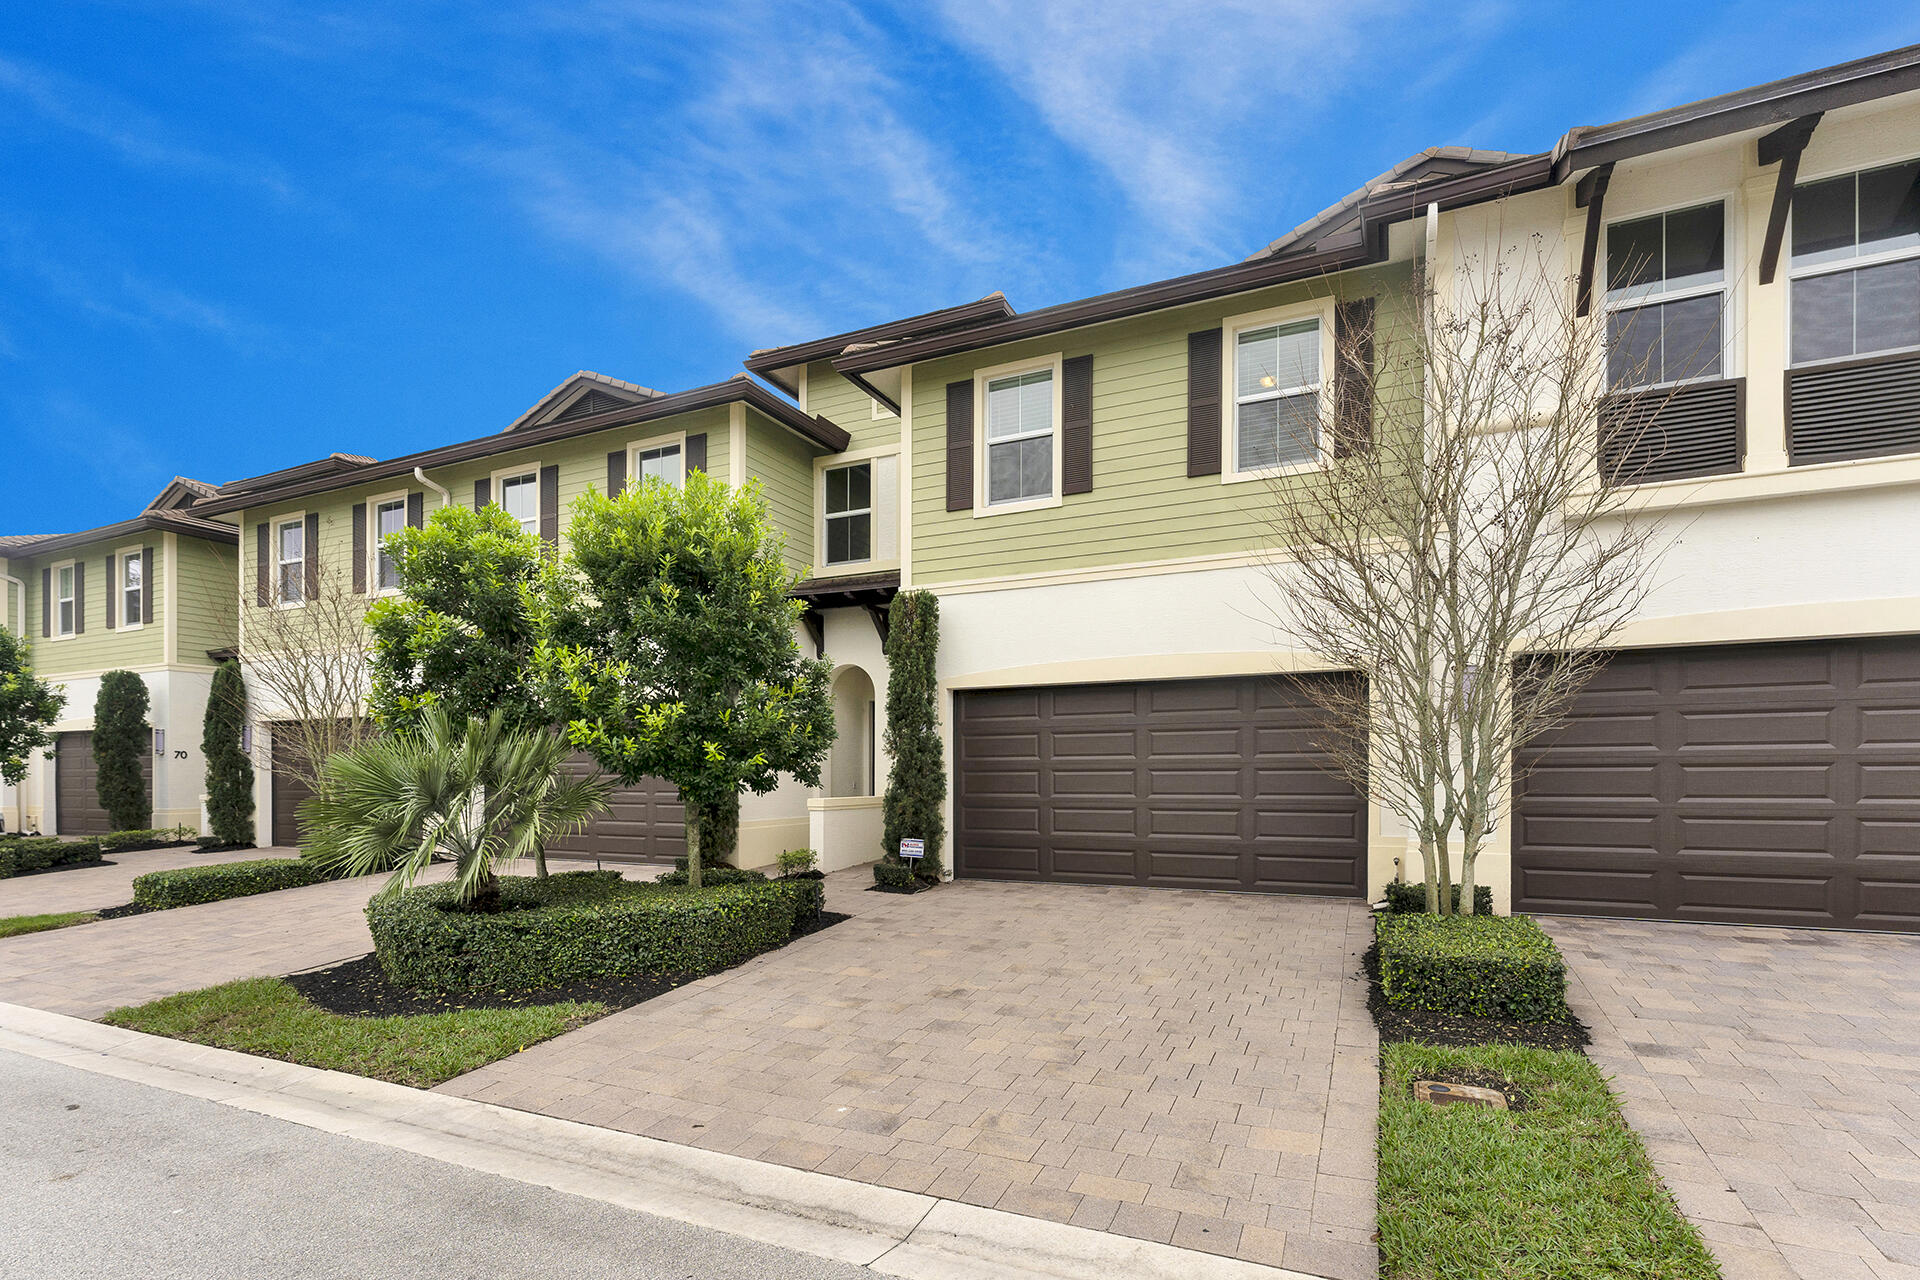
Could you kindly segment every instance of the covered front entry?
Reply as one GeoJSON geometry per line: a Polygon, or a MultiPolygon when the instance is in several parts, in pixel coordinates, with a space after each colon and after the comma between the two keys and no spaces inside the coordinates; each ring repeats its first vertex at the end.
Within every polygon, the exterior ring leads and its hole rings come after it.
{"type": "Polygon", "coordinates": [[[301,840],[298,809],[314,792],[307,774],[297,763],[305,755],[297,725],[274,725],[272,729],[272,762],[270,790],[272,844],[282,847],[299,847],[301,840]]]}
{"type": "Polygon", "coordinates": [[[1262,677],[968,691],[957,695],[955,730],[955,871],[965,878],[1356,896],[1364,892],[1366,828],[1364,801],[1348,783],[1326,770],[1324,757],[1311,743],[1312,713],[1302,678],[1262,677]]]}
{"type": "Polygon", "coordinates": [[[1909,931],[1920,930],[1920,636],[1818,642],[1627,651],[1617,655],[1575,702],[1568,726],[1520,757],[1514,830],[1513,906],[1518,911],[1909,931]]]}
{"type": "MultiPolygon", "coordinates": [[[[585,831],[547,844],[548,855],[639,862],[669,861],[685,855],[685,812],[676,788],[664,779],[648,778],[633,786],[615,786],[609,809],[591,821],[585,831]]],[[[577,776],[597,772],[597,766],[586,755],[575,755],[568,766],[577,776]]]]}
{"type": "MultiPolygon", "coordinates": [[[[97,769],[93,749],[93,733],[84,731],[57,734],[55,746],[55,810],[52,830],[59,835],[99,835],[111,832],[113,827],[108,814],[100,800],[97,788],[97,769]]],[[[143,778],[150,798],[152,793],[153,758],[150,751],[143,751],[141,757],[143,778]]]]}

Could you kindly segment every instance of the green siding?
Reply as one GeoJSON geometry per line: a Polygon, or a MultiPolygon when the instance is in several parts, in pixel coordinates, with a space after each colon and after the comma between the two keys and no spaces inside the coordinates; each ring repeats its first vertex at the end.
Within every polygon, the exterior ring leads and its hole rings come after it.
{"type": "Polygon", "coordinates": [[[807,412],[827,418],[848,432],[851,438],[848,450],[855,451],[897,444],[901,434],[900,418],[890,415],[875,421],[873,414],[873,402],[867,394],[822,361],[808,366],[807,387],[807,412]]]}
{"type": "Polygon", "coordinates": [[[207,663],[207,652],[237,645],[238,560],[235,548],[197,538],[177,537],[176,579],[178,614],[176,638],[176,662],[192,665],[207,663]]]}
{"type": "MultiPolygon", "coordinates": [[[[1187,477],[1187,334],[1217,326],[1225,318],[1329,296],[1363,297],[1405,286],[1409,269],[1395,266],[1234,296],[1213,302],[933,361],[914,367],[912,552],[914,582],[923,584],[1241,552],[1261,544],[1265,513],[1276,500],[1275,486],[1261,482],[1222,484],[1220,476],[1187,477]],[[981,517],[946,510],[946,385],[973,377],[974,370],[1052,354],[1093,354],[1094,487],[1091,493],[1066,496],[1062,506],[981,517]]],[[[1383,304],[1379,324],[1383,331],[1393,322],[1383,304]]]]}
{"type": "Polygon", "coordinates": [[[46,678],[121,668],[157,666],[164,661],[164,622],[167,608],[165,552],[160,532],[152,532],[118,541],[93,544],[39,558],[15,561],[15,573],[28,584],[28,633],[36,673],[46,678]],[[131,629],[106,627],[106,604],[110,586],[106,570],[106,557],[111,554],[117,559],[123,546],[152,546],[154,553],[152,580],[154,622],[131,629]],[[41,571],[70,560],[83,564],[84,632],[68,637],[44,638],[41,633],[41,571]]]}
{"type": "Polygon", "coordinates": [[[813,561],[814,477],[813,460],[821,451],[793,433],[753,414],[749,414],[746,444],[747,471],[760,481],[771,517],[786,536],[787,560],[797,572],[809,572],[813,561]]]}

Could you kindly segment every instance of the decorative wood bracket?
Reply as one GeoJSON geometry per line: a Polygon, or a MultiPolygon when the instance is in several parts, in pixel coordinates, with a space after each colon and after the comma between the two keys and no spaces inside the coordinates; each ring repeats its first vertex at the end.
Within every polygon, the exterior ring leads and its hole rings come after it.
{"type": "Polygon", "coordinates": [[[1759,282],[1763,285],[1772,283],[1775,278],[1800,158],[1823,113],[1816,112],[1792,120],[1760,138],[1757,144],[1758,162],[1761,167],[1779,165],[1759,267],[1759,282]]]}
{"type": "Polygon", "coordinates": [[[824,640],[824,623],[820,613],[809,607],[801,614],[801,620],[814,644],[817,658],[825,660],[826,655],[824,640]]]}
{"type": "Polygon", "coordinates": [[[888,642],[889,634],[889,608],[884,606],[870,604],[865,606],[874,624],[875,628],[884,650],[888,642]]]}
{"type": "Polygon", "coordinates": [[[1614,165],[1609,161],[1594,168],[1581,178],[1575,189],[1576,207],[1587,209],[1587,215],[1577,293],[1576,316],[1584,317],[1590,314],[1599,237],[1603,222],[1604,199],[1614,165]]]}

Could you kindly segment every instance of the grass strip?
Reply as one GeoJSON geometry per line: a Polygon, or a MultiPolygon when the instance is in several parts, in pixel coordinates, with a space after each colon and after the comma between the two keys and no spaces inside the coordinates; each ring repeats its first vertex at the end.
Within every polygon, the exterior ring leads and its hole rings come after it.
{"type": "Polygon", "coordinates": [[[96,919],[94,913],[86,911],[16,916],[0,918],[0,938],[4,938],[62,928],[88,922],[96,919]]]}
{"type": "Polygon", "coordinates": [[[426,1089],[574,1028],[607,1011],[605,1005],[583,1002],[510,1008],[472,1008],[437,1014],[364,1017],[336,1014],[317,1008],[281,979],[257,977],[175,995],[107,1014],[103,1022],[138,1031],[426,1089]]]}
{"type": "Polygon", "coordinates": [[[1385,1280],[1715,1280],[1721,1273],[1702,1239],[1678,1211],[1597,1068],[1581,1054],[1510,1045],[1451,1047],[1402,1042],[1382,1047],[1383,1089],[1379,1127],[1378,1222],[1385,1280]],[[1462,1105],[1439,1107],[1413,1100],[1412,1083],[1423,1078],[1487,1083],[1494,1076],[1525,1097],[1524,1108],[1507,1112],[1462,1105]]]}

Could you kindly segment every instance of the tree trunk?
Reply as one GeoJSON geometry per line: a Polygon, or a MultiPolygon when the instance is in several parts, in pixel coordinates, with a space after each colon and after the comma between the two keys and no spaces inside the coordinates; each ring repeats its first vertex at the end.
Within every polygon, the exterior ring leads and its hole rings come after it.
{"type": "Polygon", "coordinates": [[[691,801],[684,805],[689,888],[699,889],[702,884],[700,847],[702,823],[700,805],[691,801]]]}

